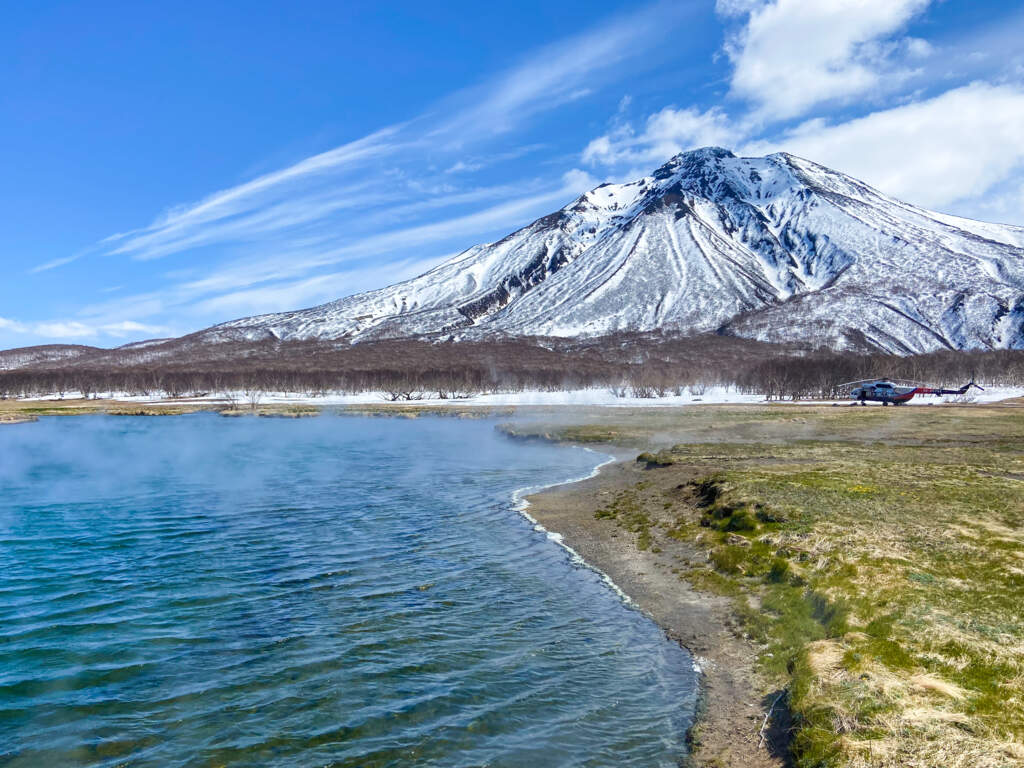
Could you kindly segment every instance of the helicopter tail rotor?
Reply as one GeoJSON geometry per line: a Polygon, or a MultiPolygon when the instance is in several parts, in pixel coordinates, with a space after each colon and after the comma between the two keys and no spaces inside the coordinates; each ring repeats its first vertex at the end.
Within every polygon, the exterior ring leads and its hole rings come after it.
{"type": "Polygon", "coordinates": [[[967,393],[972,387],[977,389],[981,391],[985,391],[984,388],[977,384],[974,377],[973,373],[970,381],[958,390],[958,394],[962,395],[967,393]]]}

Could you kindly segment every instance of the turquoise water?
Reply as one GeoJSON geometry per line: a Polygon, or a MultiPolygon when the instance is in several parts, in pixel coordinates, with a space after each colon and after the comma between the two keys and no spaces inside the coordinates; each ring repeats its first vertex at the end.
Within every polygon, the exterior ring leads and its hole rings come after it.
{"type": "Polygon", "coordinates": [[[575,566],[567,553],[513,510],[513,491],[589,474],[601,457],[577,448],[516,444],[495,432],[493,423],[442,419],[230,419],[200,414],[180,417],[60,417],[0,429],[0,766],[669,766],[685,756],[684,735],[693,713],[696,683],[690,657],[640,614],[626,607],[594,571],[575,566]]]}

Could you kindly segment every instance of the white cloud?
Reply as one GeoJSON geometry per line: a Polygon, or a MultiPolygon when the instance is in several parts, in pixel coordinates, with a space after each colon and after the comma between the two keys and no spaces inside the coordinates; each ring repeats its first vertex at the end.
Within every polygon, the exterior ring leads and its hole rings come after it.
{"type": "Polygon", "coordinates": [[[734,66],[730,93],[755,105],[756,117],[770,120],[792,118],[804,114],[816,104],[833,100],[844,101],[898,85],[907,73],[900,63],[900,53],[921,57],[928,52],[922,41],[894,41],[892,37],[929,4],[930,0],[780,0],[755,3],[719,0],[718,9],[725,16],[749,14],[745,26],[727,41],[726,51],[734,66]]]}
{"type": "Polygon", "coordinates": [[[810,121],[776,139],[751,143],[741,150],[748,155],[784,150],[854,176],[890,194],[914,204],[947,209],[959,201],[977,200],[1024,169],[1024,87],[974,83],[923,101],[873,113],[835,126],[820,120],[810,121]]]}
{"type": "Polygon", "coordinates": [[[925,39],[908,37],[904,39],[903,45],[908,55],[913,58],[923,59],[931,56],[934,52],[934,47],[925,39]]]}
{"type": "Polygon", "coordinates": [[[126,320],[99,326],[102,333],[106,335],[123,338],[131,336],[136,336],[141,333],[144,334],[154,335],[167,332],[168,329],[162,326],[158,326],[140,323],[135,321],[126,320]]]}
{"type": "Polygon", "coordinates": [[[306,279],[286,282],[223,294],[199,302],[190,308],[191,313],[236,317],[269,312],[287,311],[324,303],[338,298],[417,276],[425,272],[453,254],[422,260],[408,259],[364,268],[319,275],[306,279]]]}
{"type": "Polygon", "coordinates": [[[368,184],[363,183],[317,192],[310,190],[294,199],[285,197],[278,201],[267,200],[243,213],[202,222],[199,226],[177,224],[167,227],[159,227],[127,237],[112,253],[127,253],[139,260],[151,260],[182,251],[216,243],[252,241],[299,228],[343,211],[370,207],[401,199],[399,194],[371,190],[368,184]]]}
{"type": "Polygon", "coordinates": [[[601,182],[586,171],[574,168],[563,174],[563,180],[566,192],[577,196],[598,186],[601,182]]]}
{"type": "Polygon", "coordinates": [[[39,265],[28,271],[32,274],[50,270],[70,263],[76,260],[79,256],[79,254],[73,254],[75,255],[57,258],[39,265]]]}
{"type": "Polygon", "coordinates": [[[58,339],[71,339],[98,336],[96,328],[74,321],[55,321],[35,324],[31,329],[36,333],[43,336],[58,339]]]}
{"type": "Polygon", "coordinates": [[[95,339],[103,336],[122,338],[144,334],[154,335],[166,331],[166,328],[141,323],[129,320],[100,324],[89,323],[73,320],[60,320],[29,323],[0,318],[0,329],[22,334],[26,334],[58,340],[91,338],[95,339]]]}
{"type": "Polygon", "coordinates": [[[646,168],[656,166],[678,152],[697,147],[712,145],[734,146],[743,136],[743,132],[717,107],[702,112],[694,108],[678,109],[668,107],[648,117],[642,130],[638,132],[628,122],[589,142],[582,155],[583,162],[593,165],[615,166],[632,165],[646,168]]]}
{"type": "Polygon", "coordinates": [[[510,160],[517,159],[544,148],[544,144],[534,143],[515,147],[502,151],[489,151],[484,154],[470,156],[463,154],[459,159],[444,170],[444,174],[472,173],[510,160]]]}
{"type": "Polygon", "coordinates": [[[474,172],[484,167],[483,163],[477,162],[466,162],[459,160],[446,169],[445,173],[450,174],[455,173],[474,172]]]}

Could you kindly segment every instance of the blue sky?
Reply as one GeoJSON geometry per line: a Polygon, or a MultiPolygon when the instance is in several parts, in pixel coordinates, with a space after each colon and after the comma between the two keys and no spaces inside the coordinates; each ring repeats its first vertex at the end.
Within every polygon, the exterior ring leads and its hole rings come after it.
{"type": "Polygon", "coordinates": [[[188,332],[239,316],[305,307],[410,277],[477,243],[496,239],[602,182],[643,176],[677,151],[715,143],[746,155],[786,150],[853,174],[906,201],[962,216],[1024,225],[1024,10],[1018,3],[964,0],[721,0],[717,2],[559,2],[474,3],[354,2],[52,3],[41,1],[8,6],[0,35],[0,200],[4,278],[0,283],[0,349],[42,343],[116,344],[188,332]]]}

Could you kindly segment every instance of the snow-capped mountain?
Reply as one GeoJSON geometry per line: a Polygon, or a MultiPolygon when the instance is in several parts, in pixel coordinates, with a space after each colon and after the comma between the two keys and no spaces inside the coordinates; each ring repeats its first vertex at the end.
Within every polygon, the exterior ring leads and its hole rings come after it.
{"type": "Polygon", "coordinates": [[[1024,228],[978,222],[927,211],[894,199],[850,177],[786,153],[743,159],[722,148],[706,148],[679,154],[649,176],[627,184],[603,184],[563,208],[494,243],[478,245],[417,278],[305,310],[244,318],[200,332],[199,339],[346,339],[353,342],[427,334],[469,339],[498,335],[570,337],[600,335],[622,331],[717,332],[779,342],[803,342],[836,348],[875,348],[902,354],[948,348],[1024,348],[1024,228]]]}

